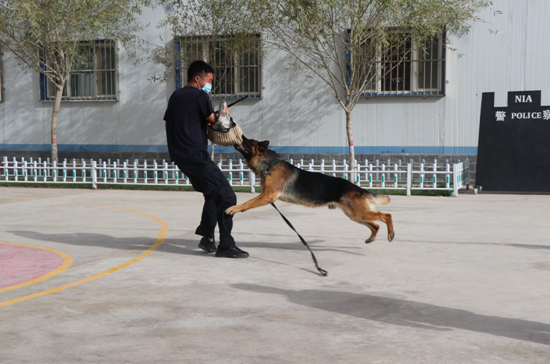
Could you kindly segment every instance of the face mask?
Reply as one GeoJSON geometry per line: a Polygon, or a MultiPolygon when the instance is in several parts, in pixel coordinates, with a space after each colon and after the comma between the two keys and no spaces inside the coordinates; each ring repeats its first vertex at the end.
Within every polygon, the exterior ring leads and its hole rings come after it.
{"type": "Polygon", "coordinates": [[[205,82],[205,86],[201,88],[198,89],[200,89],[207,93],[207,94],[211,91],[212,87],[212,84],[206,83],[203,79],[199,77],[203,82],[205,82]]]}

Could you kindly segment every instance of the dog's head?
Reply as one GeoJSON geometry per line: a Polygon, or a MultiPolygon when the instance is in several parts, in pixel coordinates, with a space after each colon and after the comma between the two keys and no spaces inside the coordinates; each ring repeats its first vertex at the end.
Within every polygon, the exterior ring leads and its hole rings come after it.
{"type": "Polygon", "coordinates": [[[264,141],[260,142],[256,140],[252,139],[247,139],[243,134],[243,144],[240,146],[235,146],[235,149],[239,151],[247,161],[251,160],[255,157],[260,157],[268,151],[269,141],[264,141]]]}

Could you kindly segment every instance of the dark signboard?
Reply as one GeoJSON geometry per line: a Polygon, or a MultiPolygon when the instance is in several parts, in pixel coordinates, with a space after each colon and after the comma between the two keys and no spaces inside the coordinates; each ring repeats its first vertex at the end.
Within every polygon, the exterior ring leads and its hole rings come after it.
{"type": "Polygon", "coordinates": [[[508,93],[508,107],[494,107],[494,93],[483,93],[482,98],[476,178],[476,185],[482,186],[483,191],[501,191],[550,192],[550,106],[541,106],[541,91],[516,91],[508,93]]]}

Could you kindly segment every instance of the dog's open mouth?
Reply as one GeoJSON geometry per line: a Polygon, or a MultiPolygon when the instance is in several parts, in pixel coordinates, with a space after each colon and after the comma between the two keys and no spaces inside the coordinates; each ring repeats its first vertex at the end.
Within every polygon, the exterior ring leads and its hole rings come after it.
{"type": "Polygon", "coordinates": [[[247,147],[243,145],[239,145],[241,146],[234,146],[235,149],[244,154],[247,154],[249,152],[247,147]]]}

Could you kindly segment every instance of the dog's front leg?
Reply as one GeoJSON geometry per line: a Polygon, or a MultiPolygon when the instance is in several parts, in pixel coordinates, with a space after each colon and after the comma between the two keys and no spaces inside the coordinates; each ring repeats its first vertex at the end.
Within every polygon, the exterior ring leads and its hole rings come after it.
{"type": "Polygon", "coordinates": [[[273,194],[263,193],[256,197],[242,204],[233,206],[228,208],[225,213],[229,215],[233,215],[239,212],[243,212],[251,209],[259,207],[264,206],[275,201],[277,197],[273,194]]]}

